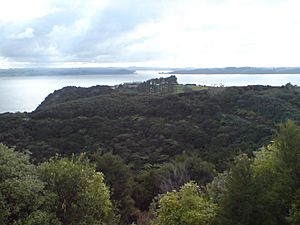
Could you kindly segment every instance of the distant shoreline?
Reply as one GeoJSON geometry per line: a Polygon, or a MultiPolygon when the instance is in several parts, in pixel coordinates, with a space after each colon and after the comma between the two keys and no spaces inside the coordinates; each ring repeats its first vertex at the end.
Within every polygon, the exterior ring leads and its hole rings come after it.
{"type": "Polygon", "coordinates": [[[165,75],[297,75],[299,74],[300,76],[300,72],[298,73],[175,73],[170,72],[166,73],[160,73],[158,74],[165,75]]]}
{"type": "Polygon", "coordinates": [[[175,74],[173,75],[180,74],[203,74],[208,75],[213,74],[217,75],[220,74],[231,75],[229,74],[236,75],[241,75],[245,74],[245,75],[266,74],[300,74],[300,67],[276,67],[272,68],[264,67],[227,67],[223,68],[206,68],[188,69],[184,69],[176,70],[169,72],[165,73],[163,72],[159,74],[175,74]]]}
{"type": "Polygon", "coordinates": [[[78,75],[118,75],[129,74],[133,74],[137,71],[133,70],[124,68],[15,68],[11,69],[0,69],[0,76],[45,76],[66,75],[73,75],[71,76],[78,75]]]}

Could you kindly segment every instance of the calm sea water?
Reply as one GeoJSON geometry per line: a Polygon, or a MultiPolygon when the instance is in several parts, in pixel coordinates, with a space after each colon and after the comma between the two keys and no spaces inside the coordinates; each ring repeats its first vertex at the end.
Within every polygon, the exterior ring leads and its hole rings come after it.
{"type": "MultiPolygon", "coordinates": [[[[96,85],[114,85],[126,82],[141,81],[157,77],[165,77],[170,75],[162,74],[158,74],[158,71],[139,71],[135,74],[125,75],[87,75],[41,76],[24,76],[0,77],[0,113],[7,112],[27,111],[28,112],[33,111],[45,98],[49,94],[55,90],[60,89],[66,86],[73,86],[88,87],[96,85]]],[[[259,84],[264,85],[280,86],[289,82],[293,84],[300,85],[300,74],[286,75],[272,75],[266,74],[268,75],[176,75],[179,83],[192,83],[202,85],[207,85],[212,86],[216,85],[235,86],[242,86],[259,84]]]]}

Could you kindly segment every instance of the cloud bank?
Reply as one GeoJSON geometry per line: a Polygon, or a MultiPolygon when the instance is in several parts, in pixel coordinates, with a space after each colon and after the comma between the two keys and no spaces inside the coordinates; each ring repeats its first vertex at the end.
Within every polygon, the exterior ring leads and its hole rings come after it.
{"type": "Polygon", "coordinates": [[[76,0],[69,1],[49,0],[29,0],[25,1],[11,0],[0,0],[0,67],[87,66],[117,65],[130,66],[136,65],[151,66],[185,66],[208,67],[237,66],[299,66],[300,46],[300,15],[298,11],[300,5],[299,1],[293,0],[167,0],[76,0]]]}

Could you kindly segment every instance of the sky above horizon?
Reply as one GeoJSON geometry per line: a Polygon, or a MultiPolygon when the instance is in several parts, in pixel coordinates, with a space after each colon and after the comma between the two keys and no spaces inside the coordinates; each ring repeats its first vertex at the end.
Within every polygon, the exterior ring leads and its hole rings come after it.
{"type": "Polygon", "coordinates": [[[300,0],[294,0],[70,0],[66,1],[58,0],[0,0],[0,68],[21,67],[70,67],[93,66],[146,66],[169,67],[214,67],[237,66],[265,66],[269,67],[290,66],[300,66],[299,60],[300,56],[300,0]]]}

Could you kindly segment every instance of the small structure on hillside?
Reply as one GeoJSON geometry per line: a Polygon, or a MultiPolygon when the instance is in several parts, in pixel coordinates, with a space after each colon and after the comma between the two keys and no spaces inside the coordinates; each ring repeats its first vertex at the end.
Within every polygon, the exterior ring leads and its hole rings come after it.
{"type": "Polygon", "coordinates": [[[128,83],[124,83],[123,86],[125,88],[138,88],[138,86],[142,83],[140,82],[126,82],[128,83]]]}

